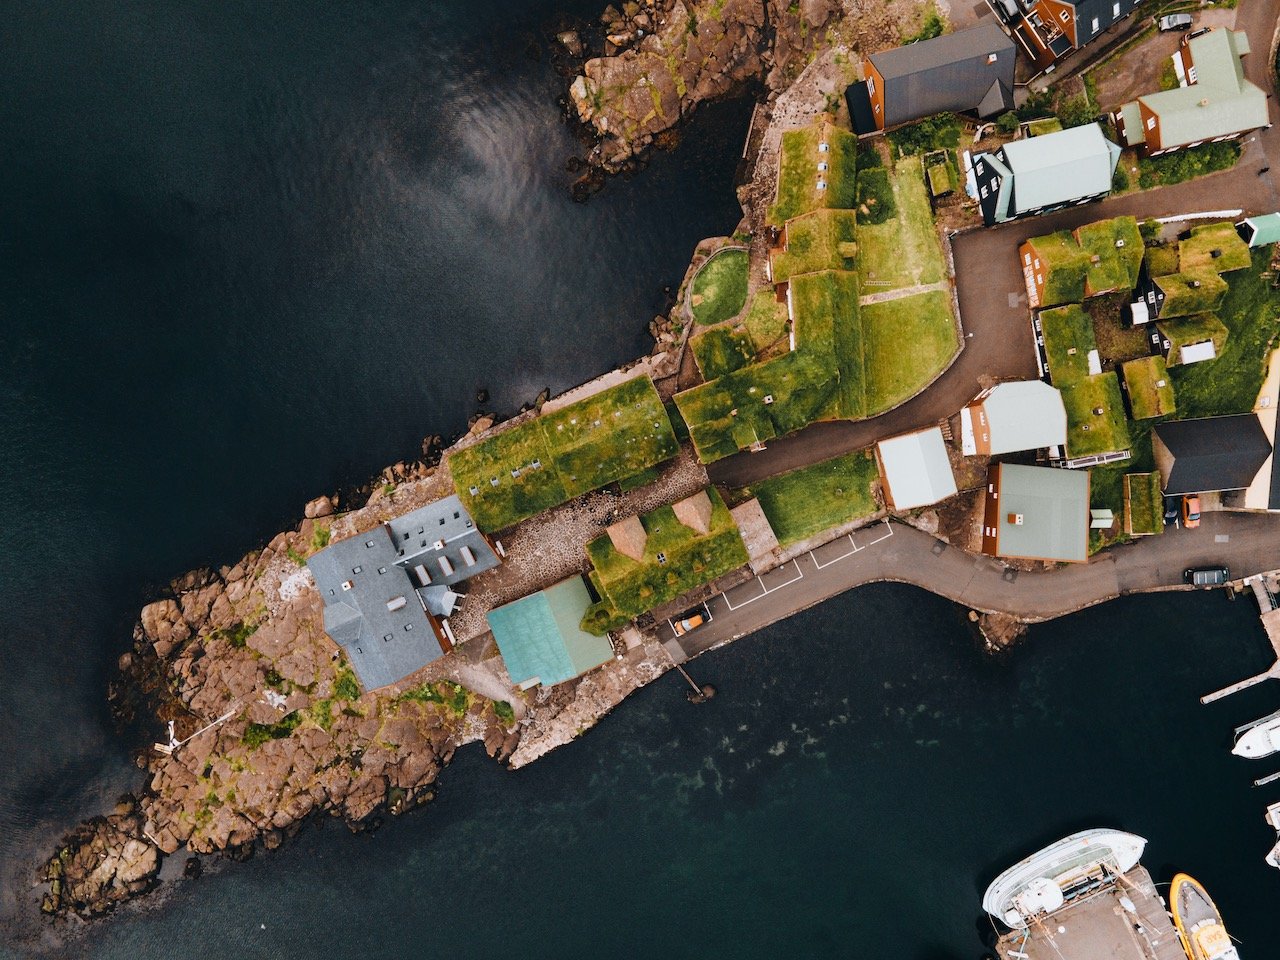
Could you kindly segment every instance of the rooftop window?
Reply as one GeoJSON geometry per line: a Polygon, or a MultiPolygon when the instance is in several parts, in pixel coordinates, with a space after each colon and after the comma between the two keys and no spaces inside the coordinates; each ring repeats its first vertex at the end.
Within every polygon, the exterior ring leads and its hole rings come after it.
{"type": "Polygon", "coordinates": [[[358,565],[352,568],[353,574],[360,574],[362,571],[362,566],[358,565]]]}

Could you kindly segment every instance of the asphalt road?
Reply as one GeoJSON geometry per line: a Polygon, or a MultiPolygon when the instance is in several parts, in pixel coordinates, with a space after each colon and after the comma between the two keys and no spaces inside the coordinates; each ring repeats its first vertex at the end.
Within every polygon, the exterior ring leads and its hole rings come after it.
{"type": "MultiPolygon", "coordinates": [[[[1280,126],[1249,135],[1240,161],[1233,169],[1185,183],[1127,195],[993,228],[977,228],[953,237],[957,292],[965,338],[962,352],[950,368],[924,392],[894,410],[866,421],[817,423],[790,436],[774,440],[760,453],[741,453],[708,466],[712,482],[725,487],[744,487],[763,478],[871,445],[881,439],[950,418],[977,395],[982,374],[999,379],[1036,377],[1037,372],[1025,289],[1016,248],[1028,238],[1114,216],[1131,215],[1142,219],[1238,208],[1249,214],[1280,210],[1276,178],[1280,171],[1280,126]]],[[[1248,78],[1270,93],[1275,93],[1268,53],[1280,9],[1280,0],[1251,0],[1239,10],[1236,29],[1246,29],[1254,52],[1244,58],[1248,78]]]]}
{"type": "Polygon", "coordinates": [[[677,639],[669,623],[662,624],[657,634],[662,642],[675,641],[690,659],[721,643],[755,631],[848,590],[875,581],[894,581],[915,584],[976,610],[1008,613],[1027,620],[1050,619],[1121,595],[1181,584],[1186,567],[1226,564],[1236,579],[1280,567],[1280,514],[1208,513],[1197,530],[1170,529],[1166,533],[1103,552],[1087,562],[1034,573],[1009,570],[994,559],[949,546],[926,533],[900,523],[882,522],[840,538],[708,601],[713,620],[677,639]]]}

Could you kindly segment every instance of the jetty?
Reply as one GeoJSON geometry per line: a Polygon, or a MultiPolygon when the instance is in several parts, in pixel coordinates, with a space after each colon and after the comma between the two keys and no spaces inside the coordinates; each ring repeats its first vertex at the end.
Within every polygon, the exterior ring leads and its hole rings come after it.
{"type": "Polygon", "coordinates": [[[1000,960],[1185,960],[1186,955],[1151,876],[1144,867],[1138,865],[1095,894],[1079,899],[1026,929],[1009,932],[996,941],[996,952],[1000,960]]]}
{"type": "Polygon", "coordinates": [[[1202,697],[1200,702],[1207,704],[1258,684],[1268,679],[1280,679],[1280,571],[1273,570],[1244,578],[1240,586],[1250,588],[1258,602],[1261,622],[1276,658],[1272,665],[1266,670],[1202,697]]]}

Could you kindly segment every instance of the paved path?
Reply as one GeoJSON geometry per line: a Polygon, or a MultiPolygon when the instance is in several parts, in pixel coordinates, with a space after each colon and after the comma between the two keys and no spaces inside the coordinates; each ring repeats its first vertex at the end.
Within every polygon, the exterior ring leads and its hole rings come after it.
{"type": "Polygon", "coordinates": [[[858,299],[860,306],[906,298],[929,292],[950,292],[950,280],[944,280],[929,284],[918,284],[910,287],[900,288],[862,296],[858,299]]]}
{"type": "Polygon", "coordinates": [[[710,600],[712,621],[677,640],[668,622],[657,631],[663,643],[675,639],[690,658],[720,643],[760,629],[850,589],[876,581],[896,581],[914,584],[977,610],[1007,613],[1029,621],[1048,619],[1125,594],[1181,584],[1185,567],[1226,563],[1236,579],[1280,567],[1280,514],[1208,513],[1198,530],[1170,529],[1164,534],[1106,551],[1085,564],[1074,564],[1032,573],[1009,570],[991,558],[952,547],[910,526],[885,521],[838,539],[710,600]]]}
{"type": "MultiPolygon", "coordinates": [[[[1001,379],[1033,378],[1037,375],[1025,286],[1015,250],[1027,238],[1115,216],[1130,215],[1143,219],[1226,208],[1240,208],[1251,214],[1280,210],[1276,178],[1280,173],[1280,125],[1250,135],[1239,163],[1232,169],[1190,182],[1119,197],[989,229],[979,228],[953,237],[957,289],[965,340],[959,359],[923,393],[892,411],[868,420],[818,423],[790,436],[774,440],[760,453],[741,453],[708,466],[708,473],[717,485],[740,488],[771,475],[872,445],[875,441],[952,417],[980,391],[979,376],[1001,379]]],[[[1237,28],[1246,30],[1254,52],[1244,58],[1248,77],[1268,92],[1274,91],[1269,60],[1271,41],[1280,10],[1280,0],[1250,0],[1238,11],[1237,28]]],[[[1273,97],[1271,108],[1274,119],[1278,109],[1273,97]]]]}

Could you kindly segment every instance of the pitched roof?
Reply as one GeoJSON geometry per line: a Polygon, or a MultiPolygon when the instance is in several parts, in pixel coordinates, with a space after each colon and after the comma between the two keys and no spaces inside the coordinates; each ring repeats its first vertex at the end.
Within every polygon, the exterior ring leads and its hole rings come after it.
{"type": "Polygon", "coordinates": [[[1193,84],[1142,96],[1139,101],[1158,116],[1161,146],[1167,148],[1232,135],[1267,125],[1269,121],[1266,93],[1245,78],[1240,58],[1248,49],[1247,36],[1241,32],[1219,27],[1188,41],[1197,81],[1193,84]]]}
{"type": "Polygon", "coordinates": [[[1241,223],[1241,227],[1247,239],[1249,247],[1257,247],[1280,241],[1280,213],[1273,213],[1247,218],[1241,223]]]}
{"type": "Polygon", "coordinates": [[[1109,192],[1121,149],[1106,139],[1099,124],[1092,123],[1006,144],[998,150],[1012,176],[1000,184],[1002,196],[1008,189],[1007,215],[1063,204],[1081,198],[1109,192]]]}
{"type": "Polygon", "coordinates": [[[639,517],[632,515],[610,525],[606,528],[606,532],[615,549],[620,553],[638,561],[643,559],[645,546],[648,535],[639,517]]]}
{"type": "Polygon", "coordinates": [[[890,126],[948,111],[978,110],[982,117],[1013,108],[1015,44],[994,22],[986,24],[872,54],[869,59],[884,80],[885,124],[890,126]]]}
{"type": "Polygon", "coordinates": [[[607,661],[613,654],[608,638],[592,636],[581,629],[580,622],[592,601],[582,576],[574,576],[547,589],[520,599],[489,612],[487,619],[512,681],[518,685],[538,684],[551,686],[573,678],[607,661]]]}
{"type": "Polygon", "coordinates": [[[987,417],[992,455],[1065,445],[1067,438],[1067,416],[1060,390],[1040,380],[1001,383],[995,386],[982,402],[987,417]]]}
{"type": "Polygon", "coordinates": [[[705,489],[672,504],[672,510],[676,517],[682,524],[698,533],[706,535],[710,532],[713,509],[712,503],[705,489]]]}
{"type": "Polygon", "coordinates": [[[935,427],[883,440],[877,444],[878,458],[883,469],[886,485],[896,510],[907,510],[936,503],[955,494],[957,487],[940,428],[935,427]]]}
{"type": "Polygon", "coordinates": [[[997,465],[999,485],[997,532],[997,552],[1002,556],[1067,561],[1087,561],[1089,518],[1089,476],[1087,471],[1040,467],[1002,463],[997,465]]]}
{"type": "Polygon", "coordinates": [[[1170,495],[1243,489],[1248,487],[1271,452],[1272,447],[1255,413],[1164,422],[1156,425],[1152,431],[1169,453],[1169,461],[1160,464],[1165,493],[1170,495]]]}

